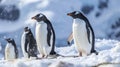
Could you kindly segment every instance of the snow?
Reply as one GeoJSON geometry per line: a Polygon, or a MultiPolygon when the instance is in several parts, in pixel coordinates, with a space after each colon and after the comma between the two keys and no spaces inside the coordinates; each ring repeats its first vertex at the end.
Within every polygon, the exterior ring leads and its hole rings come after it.
{"type": "MultiPolygon", "coordinates": [[[[110,32],[111,34],[112,30],[110,25],[115,23],[115,22],[120,16],[120,0],[109,0],[108,7],[108,8],[102,10],[98,9],[98,5],[100,0],[57,0],[2,0],[0,3],[0,5],[11,5],[15,4],[20,10],[20,16],[19,20],[13,22],[0,19],[0,67],[84,67],[91,66],[110,67],[119,67],[120,65],[120,42],[115,40],[112,40],[107,37],[110,32]],[[41,12],[44,13],[47,17],[52,23],[55,30],[56,36],[56,45],[61,47],[56,47],[56,52],[60,54],[69,57],[59,57],[51,59],[45,59],[33,60],[22,58],[22,54],[20,53],[19,59],[11,61],[4,60],[4,47],[6,42],[4,42],[4,40],[6,37],[10,37],[14,38],[17,44],[18,49],[21,50],[20,45],[20,40],[23,29],[26,26],[30,26],[28,27],[32,28],[32,32],[34,33],[35,23],[35,21],[31,20],[31,17],[41,12]],[[89,14],[85,16],[89,19],[89,20],[94,30],[96,38],[99,38],[97,39],[96,40],[95,46],[96,50],[100,53],[98,55],[92,54],[88,56],[84,57],[70,57],[73,56],[77,56],[78,54],[78,53],[75,49],[75,47],[73,43],[71,46],[67,46],[66,42],[68,37],[72,30],[72,18],[71,18],[66,15],[67,13],[75,10],[80,11],[80,10],[83,5],[93,5],[94,7],[93,11],[89,14]],[[96,12],[100,12],[102,14],[98,17],[95,16],[96,12]],[[62,46],[66,45],[66,47],[64,47],[62,46]],[[116,64],[113,66],[114,62],[116,64]]],[[[114,30],[116,33],[119,32],[119,28],[116,30],[114,30]]],[[[12,10],[9,7],[8,11],[12,10]]]]}
{"type": "Polygon", "coordinates": [[[56,47],[56,51],[58,54],[66,56],[66,57],[59,56],[56,58],[39,59],[38,60],[26,59],[21,57],[17,59],[12,61],[10,60],[0,60],[0,67],[86,67],[95,66],[106,63],[107,66],[112,66],[112,63],[116,63],[116,67],[117,67],[117,65],[119,66],[120,64],[118,64],[120,61],[120,42],[115,40],[110,40],[102,39],[104,40],[96,39],[96,49],[99,53],[98,55],[92,54],[88,56],[80,57],[74,57],[72,56],[77,56],[78,54],[78,53],[75,49],[75,48],[74,44],[70,46],[62,47],[56,47]]]}

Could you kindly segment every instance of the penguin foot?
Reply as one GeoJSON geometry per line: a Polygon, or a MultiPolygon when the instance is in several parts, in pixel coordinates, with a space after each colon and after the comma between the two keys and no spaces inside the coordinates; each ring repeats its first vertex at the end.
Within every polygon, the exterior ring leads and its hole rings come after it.
{"type": "Polygon", "coordinates": [[[43,59],[38,57],[36,58],[37,60],[41,59],[43,59]]]}
{"type": "Polygon", "coordinates": [[[57,54],[52,55],[48,55],[51,57],[55,57],[55,58],[59,56],[63,57],[65,56],[55,53],[57,54]]]}
{"type": "Polygon", "coordinates": [[[42,55],[41,58],[47,58],[49,56],[47,55],[42,55]]]}
{"type": "Polygon", "coordinates": [[[45,55],[41,55],[40,58],[44,58],[45,55]]]}
{"type": "Polygon", "coordinates": [[[51,50],[50,55],[53,55],[58,54],[54,51],[52,51],[51,50]]]}
{"type": "Polygon", "coordinates": [[[44,58],[47,58],[48,56],[49,55],[45,55],[44,58]]]}
{"type": "Polygon", "coordinates": [[[82,52],[79,52],[79,57],[82,56],[82,52]]]}
{"type": "Polygon", "coordinates": [[[96,53],[94,54],[98,55],[98,52],[95,50],[91,51],[91,53],[96,53]]]}
{"type": "Polygon", "coordinates": [[[98,52],[96,50],[95,54],[98,55],[98,52]]]}

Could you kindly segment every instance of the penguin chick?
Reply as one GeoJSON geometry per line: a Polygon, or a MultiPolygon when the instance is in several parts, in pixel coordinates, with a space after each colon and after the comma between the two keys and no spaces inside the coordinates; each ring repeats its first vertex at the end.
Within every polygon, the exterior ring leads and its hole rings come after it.
{"type": "Polygon", "coordinates": [[[30,28],[26,27],[25,26],[24,30],[21,40],[22,45],[21,43],[22,50],[24,57],[30,58],[31,57],[36,57],[37,59],[37,48],[36,41],[32,33],[30,28]]]}

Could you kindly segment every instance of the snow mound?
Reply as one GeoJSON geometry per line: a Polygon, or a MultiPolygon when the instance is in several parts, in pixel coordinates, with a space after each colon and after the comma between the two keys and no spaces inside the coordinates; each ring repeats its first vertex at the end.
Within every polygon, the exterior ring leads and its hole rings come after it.
{"type": "Polygon", "coordinates": [[[74,44],[70,46],[64,47],[56,47],[56,52],[60,54],[61,55],[67,56],[66,57],[58,56],[57,58],[49,59],[51,58],[47,59],[43,59],[33,60],[21,58],[11,61],[3,60],[0,61],[0,67],[87,67],[96,66],[103,67],[104,65],[109,66],[115,67],[114,66],[118,67],[120,64],[119,65],[120,61],[120,42],[118,41],[112,40],[108,40],[102,39],[104,40],[96,39],[96,46],[95,44],[96,49],[99,53],[98,55],[92,54],[88,56],[82,57],[72,57],[78,55],[78,53],[75,49],[75,48],[74,44]],[[115,63],[117,65],[112,65],[115,63]]]}

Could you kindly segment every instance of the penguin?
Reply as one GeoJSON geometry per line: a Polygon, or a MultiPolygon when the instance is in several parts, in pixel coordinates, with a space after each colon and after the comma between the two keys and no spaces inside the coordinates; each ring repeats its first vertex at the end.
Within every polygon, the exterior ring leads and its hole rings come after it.
{"type": "Polygon", "coordinates": [[[35,31],[36,35],[36,40],[38,48],[39,53],[41,54],[42,58],[46,58],[50,55],[55,55],[56,54],[55,49],[55,33],[53,27],[51,23],[44,14],[40,13],[31,18],[32,19],[36,20],[37,21],[36,26],[36,33],[35,31]]]}
{"type": "Polygon", "coordinates": [[[86,56],[92,53],[98,54],[96,50],[95,49],[95,45],[94,47],[95,41],[95,37],[93,29],[89,22],[89,20],[79,11],[74,11],[70,13],[67,13],[67,15],[72,17],[73,18],[73,22],[72,31],[73,32],[68,39],[68,43],[69,45],[73,38],[74,40],[74,41],[76,48],[79,53],[79,56],[86,56]]]}
{"type": "Polygon", "coordinates": [[[25,58],[36,57],[37,59],[37,48],[36,41],[32,33],[30,28],[29,27],[25,27],[24,30],[23,34],[22,35],[21,42],[21,46],[23,54],[25,58]]]}
{"type": "Polygon", "coordinates": [[[10,38],[8,38],[6,39],[7,43],[5,49],[5,60],[13,60],[18,58],[18,50],[15,42],[14,39],[10,38]]]}

